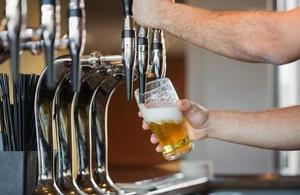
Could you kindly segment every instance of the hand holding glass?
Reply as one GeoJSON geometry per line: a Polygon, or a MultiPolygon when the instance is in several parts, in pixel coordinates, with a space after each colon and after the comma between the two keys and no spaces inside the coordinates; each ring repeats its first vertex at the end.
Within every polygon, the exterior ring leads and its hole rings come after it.
{"type": "Polygon", "coordinates": [[[176,106],[176,102],[178,98],[177,94],[170,80],[166,78],[159,79],[146,83],[146,92],[142,95],[144,99],[144,103],[140,103],[139,99],[139,95],[138,88],[135,92],[135,97],[139,107],[144,119],[149,125],[149,126],[152,131],[156,136],[159,141],[159,143],[163,150],[163,155],[165,159],[169,160],[173,160],[177,159],[181,157],[185,154],[192,150],[193,144],[190,140],[187,134],[187,122],[184,117],[180,110],[176,106]]]}

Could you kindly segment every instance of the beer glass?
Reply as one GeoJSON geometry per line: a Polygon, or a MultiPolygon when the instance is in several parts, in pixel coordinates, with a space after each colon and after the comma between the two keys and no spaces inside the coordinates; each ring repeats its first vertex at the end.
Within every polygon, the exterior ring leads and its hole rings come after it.
{"type": "Polygon", "coordinates": [[[173,160],[177,159],[181,157],[185,154],[192,150],[193,144],[189,138],[187,134],[187,122],[180,110],[176,106],[176,102],[178,98],[177,94],[171,82],[168,78],[163,78],[146,83],[146,92],[140,95],[138,89],[134,93],[139,108],[143,116],[144,120],[148,123],[151,130],[155,134],[159,141],[159,143],[163,150],[163,155],[166,160],[173,160]],[[139,100],[139,97],[143,97],[144,101],[142,104],[139,100]]]}

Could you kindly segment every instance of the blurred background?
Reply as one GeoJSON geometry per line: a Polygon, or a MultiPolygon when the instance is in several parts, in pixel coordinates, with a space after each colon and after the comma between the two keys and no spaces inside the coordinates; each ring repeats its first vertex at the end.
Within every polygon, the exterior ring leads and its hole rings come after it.
{"type": "MultiPolygon", "coordinates": [[[[299,102],[300,97],[298,92],[300,88],[299,76],[300,70],[297,63],[279,69],[267,64],[248,64],[232,60],[195,47],[171,35],[167,35],[166,39],[168,63],[167,76],[171,78],[181,98],[188,98],[210,109],[224,109],[254,111],[266,109],[276,106],[285,106],[295,104],[299,102]]],[[[109,131],[109,158],[112,177],[117,179],[121,174],[118,170],[125,167],[133,169],[144,167],[169,171],[172,167],[163,167],[159,165],[166,163],[161,154],[155,153],[155,147],[149,143],[150,133],[141,130],[141,120],[137,116],[137,107],[134,101],[128,103],[125,99],[124,84],[116,90],[111,100],[108,125],[109,131]]],[[[212,140],[205,140],[195,143],[195,149],[183,160],[207,160],[212,161],[215,174],[248,174],[272,172],[280,167],[285,167],[286,172],[297,171],[299,167],[299,152],[282,153],[212,140]],[[295,159],[290,161],[287,159],[295,159]]],[[[86,54],[96,50],[104,54],[121,54],[121,41],[120,37],[122,24],[121,0],[87,0],[86,4],[87,12],[87,37],[86,54]]],[[[228,0],[224,1],[214,0],[186,0],[185,3],[211,9],[230,9],[239,10],[248,9],[257,10],[288,9],[298,5],[298,0],[279,0],[277,4],[270,0],[228,0]]],[[[43,56],[33,56],[27,52],[23,52],[21,62],[21,72],[26,73],[40,73],[43,68],[44,60],[43,56]]],[[[28,27],[35,27],[39,26],[39,1],[33,0],[28,0],[28,27]]],[[[67,0],[61,0],[62,6],[62,30],[66,33],[67,0]]],[[[0,67],[0,72],[9,72],[8,61],[0,67]]],[[[0,18],[4,17],[4,9],[0,9],[0,18]]],[[[0,8],[4,8],[4,0],[0,0],[0,8]]],[[[154,171],[147,176],[152,177],[156,175],[154,171]]],[[[55,55],[59,56],[68,52],[62,52],[55,55]]]]}

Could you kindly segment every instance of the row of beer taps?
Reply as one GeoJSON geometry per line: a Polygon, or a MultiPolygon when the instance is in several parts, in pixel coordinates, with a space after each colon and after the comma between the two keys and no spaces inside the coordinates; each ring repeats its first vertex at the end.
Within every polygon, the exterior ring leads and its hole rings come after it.
{"type": "Polygon", "coordinates": [[[78,87],[78,78],[80,77],[79,66],[79,60],[80,56],[83,52],[85,43],[85,6],[83,0],[70,0],[68,10],[69,15],[68,18],[68,38],[60,38],[60,4],[59,0],[41,0],[41,27],[37,29],[32,29],[26,28],[27,4],[26,0],[7,0],[5,9],[6,17],[6,31],[0,32],[0,47],[5,48],[5,50],[9,50],[11,62],[12,76],[14,83],[18,83],[17,75],[19,72],[19,54],[21,50],[26,50],[30,51],[34,54],[38,54],[42,51],[44,51],[45,58],[45,62],[47,66],[47,81],[49,89],[53,87],[53,65],[55,58],[55,50],[60,50],[69,48],[70,54],[72,58],[73,66],[72,72],[73,78],[73,90],[76,91],[78,87]]]}
{"type": "Polygon", "coordinates": [[[130,100],[132,96],[133,70],[136,65],[137,76],[139,81],[139,94],[141,95],[139,99],[143,102],[143,97],[142,95],[145,91],[146,78],[146,74],[148,71],[154,73],[155,78],[160,78],[165,76],[166,72],[166,62],[165,43],[164,38],[163,31],[158,29],[153,29],[152,33],[151,42],[151,51],[150,56],[148,52],[149,50],[149,30],[147,27],[139,26],[137,36],[135,31],[133,17],[132,6],[133,0],[123,0],[123,4],[124,24],[122,34],[122,45],[123,63],[125,67],[125,72],[127,95],[127,99],[130,100]]]}
{"type": "MultiPolygon", "coordinates": [[[[20,58],[19,54],[21,50],[25,50],[30,51],[34,54],[38,54],[43,50],[45,57],[45,63],[47,67],[47,84],[49,88],[53,88],[54,69],[53,63],[55,58],[55,50],[69,49],[72,60],[72,88],[75,93],[78,89],[80,77],[80,57],[83,53],[85,47],[86,37],[86,30],[85,23],[86,17],[84,0],[70,0],[68,8],[68,36],[61,39],[61,32],[60,21],[61,17],[60,12],[61,8],[59,0],[41,0],[41,27],[37,29],[26,28],[26,23],[27,7],[26,0],[6,0],[6,30],[0,32],[0,51],[2,51],[0,60],[7,59],[2,55],[8,55],[11,59],[11,64],[12,76],[14,83],[18,83],[17,75],[19,71],[20,58]]],[[[144,93],[146,80],[146,72],[150,70],[154,73],[156,78],[164,77],[166,70],[166,60],[164,39],[163,32],[158,29],[153,29],[151,39],[151,53],[148,55],[149,35],[149,29],[145,27],[140,26],[136,34],[135,25],[132,16],[132,0],[123,0],[123,5],[124,23],[122,33],[122,49],[123,63],[125,67],[125,77],[128,101],[132,98],[132,85],[135,71],[138,77],[140,93],[144,93]]]]}

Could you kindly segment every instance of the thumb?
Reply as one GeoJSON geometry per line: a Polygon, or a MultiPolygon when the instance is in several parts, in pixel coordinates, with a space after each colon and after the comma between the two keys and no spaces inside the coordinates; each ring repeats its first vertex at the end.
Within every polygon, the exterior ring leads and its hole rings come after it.
{"type": "Polygon", "coordinates": [[[196,128],[200,128],[204,125],[208,118],[208,110],[205,108],[197,104],[192,101],[188,100],[178,100],[177,102],[177,106],[180,111],[181,111],[192,127],[196,128]]]}

